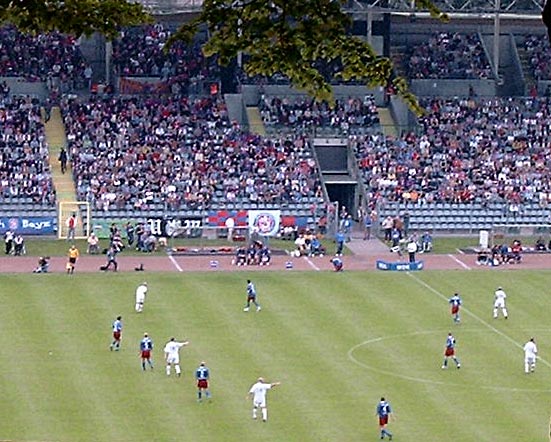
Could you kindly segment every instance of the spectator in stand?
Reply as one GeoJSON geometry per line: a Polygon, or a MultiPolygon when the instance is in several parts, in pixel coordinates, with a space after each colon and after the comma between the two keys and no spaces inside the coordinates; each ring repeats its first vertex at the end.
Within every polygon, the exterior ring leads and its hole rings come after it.
{"type": "Polygon", "coordinates": [[[55,193],[48,161],[48,149],[38,101],[34,100],[29,97],[8,97],[0,99],[0,202],[10,202],[30,198],[33,203],[51,207],[55,206],[55,193]]]}
{"type": "Polygon", "coordinates": [[[407,65],[409,78],[420,79],[432,78],[439,79],[447,78],[460,79],[483,79],[492,78],[492,71],[483,46],[477,34],[467,34],[443,32],[435,33],[425,44],[415,44],[408,52],[408,61],[407,65]]]}

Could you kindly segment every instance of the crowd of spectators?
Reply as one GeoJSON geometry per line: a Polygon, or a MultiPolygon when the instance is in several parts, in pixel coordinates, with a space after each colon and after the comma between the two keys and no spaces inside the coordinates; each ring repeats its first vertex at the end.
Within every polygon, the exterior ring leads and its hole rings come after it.
{"type": "Polygon", "coordinates": [[[548,124],[551,113],[551,99],[541,98],[440,99],[436,97],[425,103],[426,115],[420,118],[418,134],[408,133],[397,139],[380,133],[363,136],[351,136],[350,140],[353,147],[373,204],[384,201],[395,201],[416,203],[447,202],[480,202],[505,201],[514,205],[531,202],[547,205],[551,200],[551,166],[547,148],[551,142],[551,131],[548,124]]]}
{"type": "Polygon", "coordinates": [[[421,44],[416,44],[409,48],[406,55],[407,65],[407,76],[411,79],[481,79],[492,78],[492,71],[483,46],[477,34],[468,34],[444,32],[439,32],[431,36],[428,41],[421,44]]]}
{"type": "Polygon", "coordinates": [[[363,99],[350,97],[346,99],[337,98],[333,107],[326,102],[319,103],[310,97],[284,98],[272,96],[263,96],[260,101],[259,108],[263,122],[268,129],[280,129],[284,127],[290,129],[308,131],[317,128],[330,128],[338,132],[345,133],[354,132],[354,129],[378,126],[379,118],[376,104],[373,96],[367,95],[363,99]]]}
{"type": "Polygon", "coordinates": [[[87,66],[81,52],[78,40],[72,36],[54,32],[33,35],[20,32],[12,25],[0,26],[0,76],[13,77],[23,77],[28,81],[46,81],[52,78],[57,78],[66,83],[78,81],[84,79],[84,72],[87,66]]]}
{"type": "Polygon", "coordinates": [[[55,205],[55,193],[48,161],[48,148],[45,138],[44,127],[41,120],[39,103],[28,97],[11,98],[11,97],[0,99],[0,200],[9,201],[30,197],[35,204],[55,205]]]}
{"type": "Polygon", "coordinates": [[[172,29],[162,24],[158,24],[128,28],[121,31],[121,37],[113,42],[113,52],[112,59],[114,68],[117,75],[125,76],[158,77],[164,80],[177,77],[183,82],[188,82],[193,80],[214,79],[219,79],[219,69],[215,57],[205,58],[202,53],[200,42],[196,42],[191,45],[187,45],[180,41],[175,41],[166,53],[163,49],[166,43],[172,34],[172,29]]]}
{"type": "Polygon", "coordinates": [[[542,35],[531,35],[533,36],[526,37],[523,43],[523,46],[529,58],[530,67],[532,71],[532,74],[536,80],[551,80],[551,67],[549,61],[551,58],[551,49],[548,40],[542,35]]]}
{"type": "Polygon", "coordinates": [[[230,122],[224,102],[216,97],[190,99],[186,97],[147,98],[93,97],[90,101],[81,102],[76,99],[64,100],[62,106],[68,141],[68,151],[71,161],[79,199],[92,202],[95,208],[107,211],[112,208],[125,210],[146,208],[153,203],[163,203],[165,208],[176,210],[180,208],[208,208],[213,201],[230,202],[296,203],[307,197],[322,196],[321,186],[314,159],[301,156],[308,148],[304,137],[290,135],[282,139],[268,139],[243,131],[237,123],[230,122]]]}

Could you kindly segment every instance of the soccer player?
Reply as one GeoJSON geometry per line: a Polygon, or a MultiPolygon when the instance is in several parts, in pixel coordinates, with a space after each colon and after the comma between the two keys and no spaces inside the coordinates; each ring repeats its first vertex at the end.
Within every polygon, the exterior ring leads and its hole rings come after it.
{"type": "Polygon", "coordinates": [[[461,296],[457,293],[455,293],[448,301],[451,306],[451,314],[455,323],[459,323],[460,321],[460,308],[462,304],[461,296]]]}
{"type": "Polygon", "coordinates": [[[498,287],[496,291],[495,290],[494,301],[493,318],[496,319],[498,318],[498,310],[501,309],[503,315],[506,320],[508,317],[508,312],[506,306],[506,298],[507,296],[502,287],[498,287]]]}
{"type": "Polygon", "coordinates": [[[448,360],[451,356],[459,370],[461,366],[460,362],[455,355],[455,351],[456,341],[454,337],[450,331],[447,337],[445,347],[444,359],[443,364],[441,368],[443,369],[447,369],[448,360]]]}
{"type": "Polygon", "coordinates": [[[524,345],[523,349],[525,354],[525,373],[528,374],[535,371],[535,367],[538,350],[535,341],[533,337],[524,345]]]}
{"type": "Polygon", "coordinates": [[[280,382],[269,383],[265,383],[262,377],[259,377],[256,383],[251,386],[248,397],[253,399],[253,405],[252,418],[257,420],[257,411],[259,407],[261,409],[262,417],[263,422],[266,422],[268,416],[267,412],[266,399],[267,391],[271,389],[276,386],[280,385],[280,382]]]}
{"type": "Polygon", "coordinates": [[[66,267],[67,274],[73,274],[75,269],[76,262],[79,257],[79,251],[74,244],[69,248],[68,255],[68,261],[66,267]]]}
{"type": "Polygon", "coordinates": [[[330,260],[331,264],[332,263],[335,272],[341,272],[344,270],[343,266],[343,262],[341,258],[337,257],[335,257],[330,260]]]}
{"type": "Polygon", "coordinates": [[[384,397],[381,397],[380,401],[377,406],[376,410],[376,414],[378,417],[379,421],[380,435],[380,439],[384,439],[385,436],[388,436],[389,440],[392,440],[393,436],[386,428],[389,420],[389,416],[393,414],[390,404],[386,401],[384,397]]]}
{"type": "Polygon", "coordinates": [[[257,297],[256,289],[254,285],[251,280],[247,280],[247,303],[245,309],[244,307],[244,311],[248,313],[250,306],[251,301],[256,306],[256,310],[258,313],[261,309],[261,308],[260,304],[256,301],[256,295],[257,297]]]}
{"type": "Polygon", "coordinates": [[[113,335],[113,341],[111,345],[110,346],[110,350],[113,351],[113,350],[118,351],[120,350],[120,346],[122,337],[122,330],[123,326],[122,321],[122,316],[117,316],[116,320],[114,321],[112,325],[113,335]]]}
{"type": "Polygon", "coordinates": [[[180,348],[189,344],[189,341],[185,341],[181,342],[176,341],[174,337],[172,337],[169,342],[167,342],[164,348],[165,357],[167,365],[166,366],[166,372],[167,376],[170,376],[171,370],[171,366],[174,366],[176,374],[179,378],[181,375],[181,369],[179,363],[179,352],[180,348]]]}
{"type": "Polygon", "coordinates": [[[198,390],[197,392],[198,402],[202,402],[202,395],[204,391],[206,399],[211,399],[211,396],[209,388],[209,384],[210,372],[204,361],[203,360],[195,371],[195,375],[197,382],[197,386],[198,390]]]}
{"type": "Polygon", "coordinates": [[[148,289],[148,287],[147,282],[144,282],[138,286],[135,293],[135,311],[140,314],[143,310],[145,299],[148,289]]]}
{"type": "Polygon", "coordinates": [[[144,333],[144,337],[140,342],[140,352],[142,363],[142,368],[144,372],[146,369],[146,361],[152,371],[153,369],[153,363],[151,359],[151,353],[153,349],[153,342],[148,335],[148,333],[144,333]]]}

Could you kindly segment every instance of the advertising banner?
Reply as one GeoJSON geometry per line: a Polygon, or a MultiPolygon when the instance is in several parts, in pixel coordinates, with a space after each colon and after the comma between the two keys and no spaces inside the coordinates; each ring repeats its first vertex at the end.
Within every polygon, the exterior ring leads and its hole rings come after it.
{"type": "Polygon", "coordinates": [[[256,232],[262,236],[276,236],[279,232],[281,217],[281,210],[248,210],[248,224],[250,232],[256,232]]]}
{"type": "Polygon", "coordinates": [[[12,230],[23,235],[50,235],[55,233],[56,229],[56,217],[0,217],[0,232],[4,232],[8,230],[12,230]]]}

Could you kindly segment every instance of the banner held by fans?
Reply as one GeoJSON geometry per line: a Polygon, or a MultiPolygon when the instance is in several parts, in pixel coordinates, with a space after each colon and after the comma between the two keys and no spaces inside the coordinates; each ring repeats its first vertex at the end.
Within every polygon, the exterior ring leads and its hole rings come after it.
{"type": "Polygon", "coordinates": [[[281,212],[280,210],[248,210],[248,224],[250,232],[258,232],[259,235],[264,236],[274,236],[278,234],[280,226],[281,212]]]}

